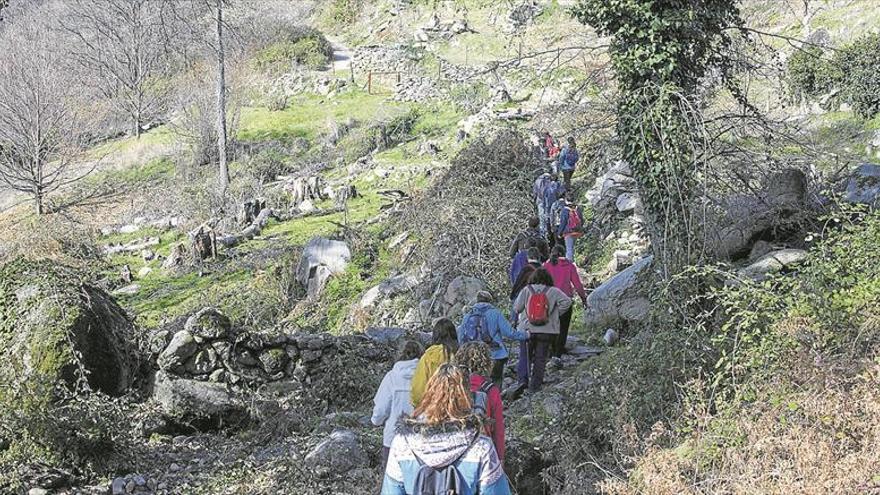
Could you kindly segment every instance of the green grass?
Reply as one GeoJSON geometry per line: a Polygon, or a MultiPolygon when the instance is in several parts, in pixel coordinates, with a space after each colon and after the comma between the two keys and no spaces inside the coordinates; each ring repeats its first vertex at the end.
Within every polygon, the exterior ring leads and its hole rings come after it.
{"type": "Polygon", "coordinates": [[[162,125],[141,134],[140,139],[133,136],[109,141],[94,148],[89,152],[89,157],[96,159],[112,154],[130,151],[139,146],[154,146],[172,144],[177,137],[167,125],[162,125]]]}
{"type": "Polygon", "coordinates": [[[285,110],[273,111],[257,107],[247,107],[242,109],[241,122],[238,138],[243,141],[261,141],[277,139],[281,140],[298,137],[312,141],[328,130],[331,123],[345,121],[349,119],[360,120],[389,119],[404,112],[408,108],[405,104],[390,102],[384,96],[366,93],[361,91],[353,91],[340,94],[332,98],[322,97],[318,95],[303,95],[293,98],[285,110]]]}

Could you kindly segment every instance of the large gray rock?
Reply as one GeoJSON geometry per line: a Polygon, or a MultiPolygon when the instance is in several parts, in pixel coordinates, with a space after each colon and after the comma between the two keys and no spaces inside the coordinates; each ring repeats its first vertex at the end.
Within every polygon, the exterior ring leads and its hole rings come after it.
{"type": "Polygon", "coordinates": [[[153,395],[165,416],[181,425],[185,425],[201,430],[207,430],[239,425],[247,421],[249,415],[243,402],[232,394],[226,386],[222,384],[173,377],[161,371],[156,374],[153,395]]]}
{"type": "Polygon", "coordinates": [[[305,465],[318,475],[323,476],[344,474],[354,469],[369,466],[369,459],[361,446],[357,436],[353,431],[343,429],[335,431],[327,438],[320,442],[305,458],[305,465]]]}
{"type": "Polygon", "coordinates": [[[394,344],[404,337],[405,333],[405,330],[401,328],[384,327],[380,328],[372,327],[374,328],[368,328],[365,333],[371,340],[377,343],[389,345],[394,344]]]}
{"type": "Polygon", "coordinates": [[[157,359],[157,363],[161,369],[176,370],[180,368],[195,354],[198,349],[198,345],[190,332],[186,330],[180,330],[174,334],[170,342],[161,353],[157,359]]]}
{"type": "Polygon", "coordinates": [[[756,280],[763,280],[770,273],[778,272],[795,264],[801,261],[807,257],[807,252],[799,249],[783,249],[766,254],[753,263],[739,271],[739,275],[756,280]]]}
{"type": "Polygon", "coordinates": [[[309,296],[313,298],[320,294],[329,278],[334,275],[339,275],[345,271],[351,259],[351,251],[345,242],[329,240],[324,238],[313,238],[305,247],[296,271],[296,279],[302,287],[307,289],[309,296]]]}
{"type": "Polygon", "coordinates": [[[848,180],[846,185],[845,200],[851,203],[865,204],[875,206],[880,202],[880,165],[870,164],[862,164],[854,171],[848,180]]]}
{"type": "Polygon", "coordinates": [[[443,298],[442,312],[442,316],[454,318],[462,315],[465,307],[472,305],[476,302],[477,293],[487,289],[486,283],[479,279],[473,277],[459,276],[454,279],[448,286],[443,298]]]}
{"type": "Polygon", "coordinates": [[[611,324],[622,320],[628,322],[636,322],[646,320],[650,310],[650,303],[646,293],[640,290],[638,285],[641,274],[649,268],[653,260],[653,256],[649,256],[636,262],[630,267],[614,276],[606,282],[601,285],[588,296],[587,304],[588,308],[585,314],[585,322],[589,325],[598,325],[611,324]]]}
{"type": "Polygon", "coordinates": [[[188,318],[184,327],[193,337],[197,337],[205,339],[220,339],[227,336],[232,327],[230,319],[215,308],[208,307],[200,310],[188,318]]]}

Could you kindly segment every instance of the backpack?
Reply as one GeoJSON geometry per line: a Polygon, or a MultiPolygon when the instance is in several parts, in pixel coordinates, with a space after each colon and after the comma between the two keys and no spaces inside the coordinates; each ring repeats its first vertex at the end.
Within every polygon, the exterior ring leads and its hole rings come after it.
{"type": "Polygon", "coordinates": [[[582,220],[580,214],[576,208],[569,208],[568,219],[566,230],[566,232],[580,232],[582,228],[582,220]]]}
{"type": "Polygon", "coordinates": [[[497,346],[489,331],[486,321],[486,313],[487,309],[479,310],[474,307],[465,318],[462,327],[462,332],[460,342],[462,344],[474,341],[480,341],[486,343],[491,349],[497,346]]]}
{"type": "Polygon", "coordinates": [[[526,316],[530,324],[538,326],[546,325],[549,321],[550,305],[549,300],[546,294],[548,287],[540,291],[536,291],[529,286],[530,294],[527,301],[526,312],[526,316]]]}
{"type": "Polygon", "coordinates": [[[420,457],[412,451],[420,467],[414,482],[413,495],[461,495],[469,491],[468,483],[455,465],[470,449],[479,437],[480,433],[478,428],[474,437],[467,448],[460,455],[450,462],[444,465],[435,467],[424,463],[420,457]]]}
{"type": "Polygon", "coordinates": [[[488,417],[488,396],[489,392],[494,385],[493,381],[489,379],[486,379],[477,391],[473,392],[473,404],[472,411],[476,414],[484,417],[488,417]]]}

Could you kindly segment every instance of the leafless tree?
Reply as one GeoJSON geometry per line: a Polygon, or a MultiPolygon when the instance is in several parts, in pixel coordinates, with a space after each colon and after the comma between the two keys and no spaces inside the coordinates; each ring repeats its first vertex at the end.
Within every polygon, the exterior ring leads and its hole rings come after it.
{"type": "Polygon", "coordinates": [[[67,17],[62,22],[63,29],[75,39],[71,45],[73,62],[86,69],[86,81],[93,81],[97,90],[123,113],[130,123],[132,135],[139,137],[144,124],[154,115],[161,98],[160,85],[156,83],[164,68],[167,59],[166,40],[167,31],[162,10],[164,4],[148,0],[73,0],[67,4],[67,17]]]}
{"type": "Polygon", "coordinates": [[[221,193],[225,193],[229,184],[229,176],[227,156],[226,95],[226,55],[224,37],[224,4],[229,0],[215,0],[215,17],[216,39],[215,50],[217,66],[216,81],[217,117],[219,183],[221,193]]]}
{"type": "Polygon", "coordinates": [[[91,128],[83,117],[88,110],[79,98],[82,88],[68,80],[66,72],[58,70],[64,55],[56,51],[50,33],[29,17],[23,17],[6,27],[0,38],[0,75],[0,180],[11,189],[32,195],[37,214],[43,213],[46,194],[83,177],[87,171],[76,170],[75,163],[84,149],[91,128]]]}

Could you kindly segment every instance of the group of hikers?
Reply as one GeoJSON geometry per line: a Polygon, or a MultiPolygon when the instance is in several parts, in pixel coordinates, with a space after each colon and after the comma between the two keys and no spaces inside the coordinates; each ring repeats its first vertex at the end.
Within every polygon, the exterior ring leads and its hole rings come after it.
{"type": "Polygon", "coordinates": [[[510,321],[499,309],[492,294],[487,291],[479,291],[457,326],[450,318],[440,318],[433,324],[432,343],[426,350],[416,340],[406,340],[392,369],[384,377],[374,399],[373,424],[384,427],[383,440],[384,476],[381,495],[447,494],[464,495],[507,495],[512,491],[503,466],[505,454],[505,429],[501,388],[510,354],[504,340],[518,341],[517,385],[503,395],[513,399],[525,393],[531,394],[542,388],[547,365],[561,368],[573,310],[573,298],[576,293],[586,307],[587,295],[574,262],[574,240],[579,234],[581,225],[570,222],[573,215],[582,222],[582,211],[570,202],[570,179],[578,159],[576,146],[572,138],[561,150],[547,133],[539,146],[550,170],[536,181],[534,194],[538,216],[531,218],[527,228],[516,236],[511,246],[510,291],[510,321]],[[555,172],[558,168],[564,173],[563,183],[559,183],[555,172]],[[558,211],[558,222],[553,222],[553,207],[558,211]]]}

